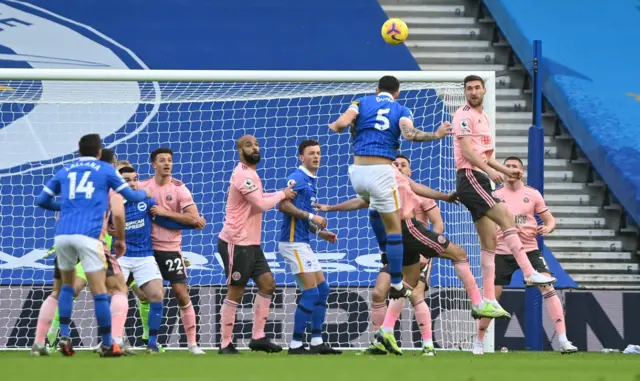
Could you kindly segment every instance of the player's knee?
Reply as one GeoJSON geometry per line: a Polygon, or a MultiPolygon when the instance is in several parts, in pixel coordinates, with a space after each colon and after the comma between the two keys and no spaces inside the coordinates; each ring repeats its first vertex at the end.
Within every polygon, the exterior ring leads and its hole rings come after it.
{"type": "Polygon", "coordinates": [[[538,287],[541,293],[544,294],[554,291],[554,289],[553,285],[539,285],[538,287]]]}
{"type": "Polygon", "coordinates": [[[273,295],[275,291],[275,283],[273,279],[271,279],[267,281],[260,284],[259,291],[262,293],[268,295],[273,295]]]}
{"type": "Polygon", "coordinates": [[[376,304],[380,303],[384,303],[386,300],[386,293],[383,289],[379,287],[375,287],[372,292],[372,302],[376,304]]]}
{"type": "Polygon", "coordinates": [[[450,257],[453,262],[456,263],[468,262],[468,257],[466,251],[460,246],[455,245],[455,246],[450,248],[450,257]]]}
{"type": "Polygon", "coordinates": [[[147,296],[148,296],[147,300],[139,300],[142,302],[162,302],[163,300],[163,292],[162,292],[159,290],[153,290],[155,291],[149,293],[147,296]]]}
{"type": "Polygon", "coordinates": [[[317,285],[317,287],[319,295],[318,294],[318,299],[324,303],[326,303],[326,301],[329,295],[330,291],[330,287],[329,287],[327,282],[325,281],[321,283],[317,285]]]}

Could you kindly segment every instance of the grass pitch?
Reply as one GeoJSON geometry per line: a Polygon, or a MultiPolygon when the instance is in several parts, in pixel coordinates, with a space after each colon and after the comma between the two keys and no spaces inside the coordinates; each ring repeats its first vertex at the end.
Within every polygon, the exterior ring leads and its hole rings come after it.
{"type": "Polygon", "coordinates": [[[283,353],[275,355],[245,352],[237,356],[220,356],[211,350],[204,356],[193,356],[184,351],[170,351],[164,354],[151,356],[140,352],[136,357],[116,358],[100,358],[95,354],[83,351],[70,358],[65,358],[57,353],[49,357],[31,358],[27,352],[0,352],[1,379],[9,381],[19,380],[70,381],[210,381],[214,380],[233,381],[302,381],[310,380],[329,381],[378,381],[432,380],[437,381],[482,381],[486,380],[505,381],[640,381],[640,357],[632,355],[592,353],[578,353],[569,355],[547,352],[514,352],[489,354],[477,356],[464,352],[439,352],[436,357],[421,357],[418,352],[405,352],[404,356],[357,356],[354,351],[348,351],[340,356],[288,356],[283,353]]]}

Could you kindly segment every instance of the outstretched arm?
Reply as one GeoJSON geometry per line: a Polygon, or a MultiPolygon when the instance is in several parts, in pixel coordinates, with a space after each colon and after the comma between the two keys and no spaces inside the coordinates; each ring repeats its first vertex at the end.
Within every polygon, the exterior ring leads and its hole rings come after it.
{"type": "Polygon", "coordinates": [[[409,141],[420,142],[438,140],[453,134],[453,131],[450,122],[445,122],[434,132],[425,132],[418,129],[414,127],[413,121],[407,117],[401,118],[399,123],[402,134],[405,139],[409,141]]]}
{"type": "Polygon", "coordinates": [[[325,212],[338,211],[351,211],[366,208],[369,206],[369,202],[357,197],[336,205],[332,205],[316,204],[312,205],[319,211],[325,212]]]}
{"type": "Polygon", "coordinates": [[[453,194],[446,194],[432,189],[422,184],[420,184],[409,178],[410,184],[412,191],[420,196],[432,199],[433,200],[440,200],[450,202],[454,201],[455,198],[453,194]]]}
{"type": "Polygon", "coordinates": [[[358,115],[358,111],[351,107],[345,111],[337,120],[329,124],[329,128],[333,131],[339,133],[349,126],[354,122],[358,115]]]}

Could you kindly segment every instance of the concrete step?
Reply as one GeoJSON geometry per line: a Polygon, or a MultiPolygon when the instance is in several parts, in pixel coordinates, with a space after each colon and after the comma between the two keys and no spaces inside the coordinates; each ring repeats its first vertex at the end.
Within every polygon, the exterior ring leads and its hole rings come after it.
{"type": "MultiPolygon", "coordinates": [[[[631,284],[621,283],[600,283],[598,282],[594,283],[590,282],[580,282],[579,285],[581,289],[590,290],[590,289],[605,290],[612,290],[625,291],[640,290],[640,283],[636,284],[630,283],[631,284]]],[[[609,274],[609,280],[611,277],[609,274]]]]}
{"type": "MultiPolygon", "coordinates": [[[[552,191],[556,193],[575,192],[586,192],[586,187],[583,183],[560,182],[552,182],[544,185],[545,192],[552,191]]],[[[546,161],[550,159],[545,159],[546,161]]],[[[546,165],[545,168],[546,170],[546,165]]]]}
{"type": "MultiPolygon", "coordinates": [[[[557,205],[559,206],[554,206],[550,209],[556,218],[563,217],[588,218],[599,217],[601,212],[601,208],[596,206],[582,206],[578,207],[574,206],[565,206],[557,205]]],[[[547,186],[545,183],[545,189],[547,186]]]]}
{"type": "Polygon", "coordinates": [[[585,262],[594,261],[632,261],[633,254],[629,252],[565,252],[559,251],[553,253],[556,258],[564,264],[564,261],[581,261],[585,262]]]}
{"type": "Polygon", "coordinates": [[[443,52],[493,52],[490,47],[488,41],[478,40],[417,40],[410,38],[405,42],[405,44],[413,54],[436,51],[443,52]]]}
{"type": "Polygon", "coordinates": [[[440,27],[459,26],[476,26],[475,18],[471,17],[463,17],[459,16],[447,17],[424,17],[421,15],[417,16],[404,17],[403,20],[409,27],[411,31],[411,27],[421,27],[425,26],[429,27],[436,26],[440,27]]]}
{"type": "MultiPolygon", "coordinates": [[[[606,223],[606,219],[602,217],[588,218],[564,217],[556,218],[556,224],[557,228],[596,228],[605,227],[606,223]]],[[[551,210],[552,215],[555,210],[551,210]]]]}
{"type": "Polygon", "coordinates": [[[571,276],[580,286],[582,282],[589,282],[594,283],[598,282],[607,283],[636,283],[640,284],[640,274],[621,274],[617,275],[612,279],[612,274],[576,274],[571,276]]]}
{"type": "Polygon", "coordinates": [[[497,99],[510,98],[519,98],[524,96],[523,90],[519,89],[512,89],[508,88],[506,89],[496,89],[496,97],[497,99]]]}
{"type": "Polygon", "coordinates": [[[435,51],[428,51],[426,52],[412,52],[412,53],[418,64],[445,64],[454,62],[457,64],[488,64],[493,63],[496,54],[492,52],[457,52],[435,51]]]}
{"type": "Polygon", "coordinates": [[[580,206],[585,205],[589,205],[590,200],[590,196],[587,194],[557,194],[549,193],[545,192],[545,201],[549,206],[556,205],[568,206],[571,205],[580,206]]]}
{"type": "MultiPolygon", "coordinates": [[[[524,145],[528,145],[529,140],[528,135],[516,135],[512,136],[496,136],[496,146],[503,145],[514,145],[519,144],[524,145]]],[[[550,136],[544,136],[544,144],[547,145],[553,143],[553,138],[550,136]]]]}
{"type": "Polygon", "coordinates": [[[640,269],[640,265],[636,263],[618,263],[601,262],[597,263],[563,263],[562,266],[564,270],[570,273],[576,272],[577,273],[600,273],[607,272],[623,273],[629,274],[638,272],[640,269]]]}
{"type": "Polygon", "coordinates": [[[551,234],[555,237],[585,237],[588,239],[596,239],[604,237],[615,237],[616,233],[613,229],[585,229],[563,228],[558,228],[551,234]]]}
{"type": "Polygon", "coordinates": [[[496,99],[496,108],[501,111],[499,112],[526,110],[527,105],[527,101],[522,99],[496,99]]]}
{"type": "Polygon", "coordinates": [[[545,238],[545,244],[552,252],[561,251],[587,251],[591,252],[596,251],[621,251],[622,244],[620,240],[568,240],[564,238],[554,239],[553,234],[545,238]]]}
{"type": "Polygon", "coordinates": [[[502,123],[500,122],[496,123],[496,135],[519,135],[528,136],[528,132],[531,125],[531,119],[528,123],[502,123]]]}
{"type": "MultiPolygon", "coordinates": [[[[518,157],[527,156],[528,152],[528,145],[500,145],[496,147],[496,152],[500,154],[501,157],[516,156],[518,157]]],[[[548,146],[550,147],[545,147],[545,160],[548,158],[552,158],[556,157],[557,153],[557,147],[553,146],[548,146]]]]}
{"type": "MultiPolygon", "coordinates": [[[[505,69],[507,65],[487,64],[453,64],[449,65],[445,64],[424,64],[420,66],[421,70],[426,71],[472,71],[470,72],[479,71],[501,71],[505,69]]],[[[529,113],[529,119],[531,119],[531,113],[529,113]]]]}
{"type": "Polygon", "coordinates": [[[479,27],[468,26],[454,27],[446,27],[439,26],[437,27],[425,27],[411,28],[409,32],[410,34],[410,38],[417,39],[427,40],[429,39],[434,40],[451,39],[456,40],[479,39],[480,29],[479,27]]]}
{"type": "Polygon", "coordinates": [[[465,13],[465,6],[461,4],[441,5],[402,5],[398,4],[398,0],[381,0],[382,8],[389,17],[395,17],[400,18],[420,16],[431,17],[462,17],[465,13]]]}
{"type": "MultiPolygon", "coordinates": [[[[502,112],[496,114],[496,124],[499,125],[503,123],[508,124],[512,123],[525,124],[525,123],[530,125],[532,122],[532,116],[531,112],[524,111],[518,112],[502,112]]],[[[556,115],[550,113],[548,114],[543,114],[543,118],[552,117],[556,115]]]]}
{"type": "Polygon", "coordinates": [[[545,182],[549,181],[550,182],[569,182],[573,180],[574,174],[571,170],[549,170],[545,164],[545,169],[544,176],[545,182]]]}

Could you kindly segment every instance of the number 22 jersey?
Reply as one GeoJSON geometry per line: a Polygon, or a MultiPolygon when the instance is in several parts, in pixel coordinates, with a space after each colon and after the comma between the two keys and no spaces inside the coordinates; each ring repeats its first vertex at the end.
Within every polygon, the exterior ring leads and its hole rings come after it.
{"type": "Polygon", "coordinates": [[[401,119],[406,118],[412,121],[413,117],[411,112],[407,107],[403,106],[396,102],[391,94],[382,92],[377,95],[368,95],[360,98],[352,102],[348,108],[357,112],[358,116],[355,122],[354,140],[353,144],[355,156],[375,156],[387,158],[395,161],[400,142],[399,141],[401,134],[399,123],[401,119]]]}

